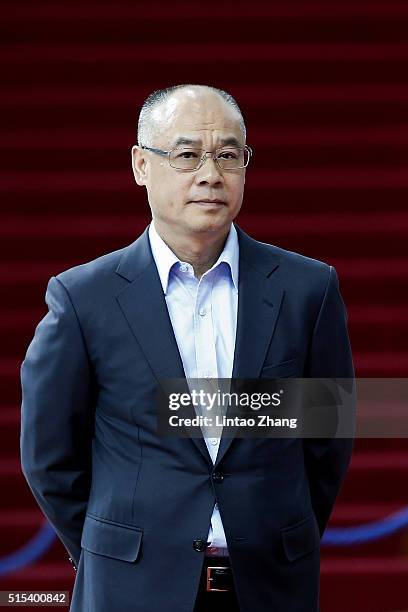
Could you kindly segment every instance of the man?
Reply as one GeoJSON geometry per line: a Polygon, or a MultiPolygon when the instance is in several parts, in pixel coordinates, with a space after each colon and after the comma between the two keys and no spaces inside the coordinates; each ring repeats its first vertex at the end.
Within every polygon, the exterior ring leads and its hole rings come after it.
{"type": "Polygon", "coordinates": [[[244,119],[234,99],[227,93],[207,86],[183,85],[152,93],[143,106],[138,124],[138,145],[131,150],[136,183],[146,188],[153,221],[140,237],[127,247],[56,275],[49,282],[46,296],[49,312],[39,325],[22,366],[23,405],[21,446],[23,471],[38,502],[78,567],[71,608],[75,612],[188,612],[219,609],[246,612],[317,612],[319,587],[319,543],[350,461],[351,441],[343,439],[162,438],[157,434],[156,392],[162,380],[176,378],[353,377],[353,369],[344,308],[334,267],[254,240],[232,223],[242,206],[246,169],[252,152],[247,146],[244,119]]]}

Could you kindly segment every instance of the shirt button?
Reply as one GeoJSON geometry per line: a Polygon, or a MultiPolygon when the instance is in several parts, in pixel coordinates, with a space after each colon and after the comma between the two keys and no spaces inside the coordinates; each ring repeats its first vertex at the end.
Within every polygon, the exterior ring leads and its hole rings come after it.
{"type": "Polygon", "coordinates": [[[180,264],[180,270],[183,272],[188,272],[188,268],[189,269],[187,265],[185,264],[180,264]]]}
{"type": "Polygon", "coordinates": [[[207,309],[205,308],[201,308],[199,311],[199,315],[203,317],[207,314],[207,309]]]}
{"type": "Polygon", "coordinates": [[[216,445],[218,444],[218,439],[214,438],[211,439],[211,444],[215,446],[216,445]]]}

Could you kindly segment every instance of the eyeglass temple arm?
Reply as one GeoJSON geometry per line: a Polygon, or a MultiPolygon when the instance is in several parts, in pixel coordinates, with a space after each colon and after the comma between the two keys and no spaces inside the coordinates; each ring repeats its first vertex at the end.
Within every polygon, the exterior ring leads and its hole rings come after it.
{"type": "Polygon", "coordinates": [[[142,145],[140,145],[140,148],[156,153],[165,156],[169,154],[169,153],[170,152],[159,149],[146,146],[142,145]]]}

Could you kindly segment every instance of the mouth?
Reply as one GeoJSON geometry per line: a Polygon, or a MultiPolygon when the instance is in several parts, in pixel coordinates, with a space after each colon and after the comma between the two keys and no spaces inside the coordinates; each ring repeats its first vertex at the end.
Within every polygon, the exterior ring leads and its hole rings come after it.
{"type": "Polygon", "coordinates": [[[215,207],[226,204],[226,202],[219,199],[202,199],[200,200],[191,201],[188,203],[193,203],[204,206],[215,207]]]}

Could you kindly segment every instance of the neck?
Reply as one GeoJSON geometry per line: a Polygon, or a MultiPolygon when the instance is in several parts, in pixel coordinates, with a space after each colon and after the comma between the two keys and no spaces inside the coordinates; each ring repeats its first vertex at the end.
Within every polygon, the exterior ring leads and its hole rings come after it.
{"type": "Polygon", "coordinates": [[[230,226],[221,232],[193,232],[187,235],[183,234],[180,235],[171,230],[170,231],[155,220],[154,223],[156,230],[163,240],[176,255],[179,260],[186,262],[192,265],[196,277],[200,278],[206,271],[210,269],[217,260],[223,249],[230,230],[230,226]]]}

